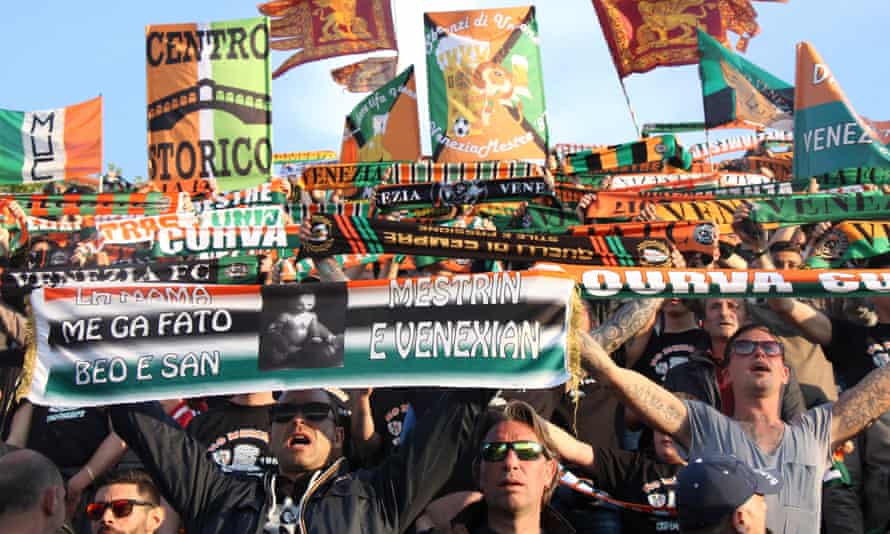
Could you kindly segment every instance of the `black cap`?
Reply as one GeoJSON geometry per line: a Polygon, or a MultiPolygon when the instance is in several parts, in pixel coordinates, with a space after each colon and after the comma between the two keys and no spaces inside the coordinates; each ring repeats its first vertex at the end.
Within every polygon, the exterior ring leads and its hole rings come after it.
{"type": "Polygon", "coordinates": [[[777,476],[761,470],[755,470],[734,456],[713,456],[693,459],[678,475],[677,490],[677,507],[679,524],[682,529],[699,529],[717,524],[749,499],[753,494],[766,495],[778,493],[782,486],[782,482],[777,476]]]}

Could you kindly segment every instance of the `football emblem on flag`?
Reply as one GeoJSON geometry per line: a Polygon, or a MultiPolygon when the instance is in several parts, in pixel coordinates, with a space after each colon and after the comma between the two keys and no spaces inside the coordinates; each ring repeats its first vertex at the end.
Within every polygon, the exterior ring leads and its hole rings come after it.
{"type": "Polygon", "coordinates": [[[454,122],[452,128],[454,133],[456,137],[464,137],[470,134],[470,124],[468,120],[463,117],[458,117],[454,122]]]}

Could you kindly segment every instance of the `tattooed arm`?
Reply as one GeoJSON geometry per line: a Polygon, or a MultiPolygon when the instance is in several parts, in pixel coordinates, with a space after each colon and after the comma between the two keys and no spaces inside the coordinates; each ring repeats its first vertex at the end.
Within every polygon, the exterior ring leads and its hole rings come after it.
{"type": "Polygon", "coordinates": [[[865,427],[884,413],[890,410],[890,366],[885,366],[871,372],[854,387],[842,395],[839,400],[834,403],[832,410],[831,439],[833,448],[862,431],[865,427]]]}
{"type": "Polygon", "coordinates": [[[690,440],[690,433],[687,408],[683,401],[668,391],[637,372],[619,367],[593,336],[579,331],[578,335],[581,345],[581,357],[583,365],[595,378],[609,384],[615,391],[623,403],[634,409],[648,426],[671,436],[684,447],[688,447],[690,440]]]}
{"type": "Polygon", "coordinates": [[[646,298],[632,301],[625,304],[602,324],[591,331],[590,335],[606,352],[610,354],[636,335],[648,325],[652,325],[655,315],[664,299],[646,298]]]}

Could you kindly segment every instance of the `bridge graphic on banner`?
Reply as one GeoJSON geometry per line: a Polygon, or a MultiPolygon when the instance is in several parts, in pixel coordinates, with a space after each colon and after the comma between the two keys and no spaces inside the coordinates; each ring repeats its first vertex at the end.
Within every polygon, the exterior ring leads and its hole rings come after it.
{"type": "Polygon", "coordinates": [[[192,112],[204,109],[217,109],[226,111],[238,117],[244,124],[269,124],[271,104],[269,96],[264,93],[259,93],[220,84],[210,79],[201,79],[193,86],[159,99],[147,106],[149,130],[153,132],[172,129],[177,122],[192,112]]]}

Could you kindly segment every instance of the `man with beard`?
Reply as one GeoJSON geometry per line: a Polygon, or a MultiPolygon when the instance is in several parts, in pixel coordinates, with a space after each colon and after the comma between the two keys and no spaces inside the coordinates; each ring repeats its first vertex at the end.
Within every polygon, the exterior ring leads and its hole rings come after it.
{"type": "Polygon", "coordinates": [[[788,424],[780,419],[780,398],[782,386],[788,382],[789,372],[784,362],[783,346],[766,327],[753,325],[739,330],[728,342],[725,355],[728,381],[733,385],[734,417],[730,419],[711,407],[696,401],[684,401],[639,374],[617,366],[597,342],[584,332],[575,332],[581,344],[581,356],[585,366],[596,378],[611,385],[622,400],[634,408],[650,426],[671,436],[694,457],[733,454],[754,469],[779,472],[784,485],[778,495],[767,497],[767,526],[775,532],[793,533],[810,532],[820,522],[822,479],[834,447],[858,433],[890,407],[890,366],[875,370],[838,401],[812,408],[788,424]]]}
{"type": "Polygon", "coordinates": [[[160,495],[151,478],[143,471],[133,470],[113,475],[101,483],[97,490],[94,501],[86,506],[86,515],[92,522],[92,534],[155,534],[160,529],[165,517],[160,495]]]}

